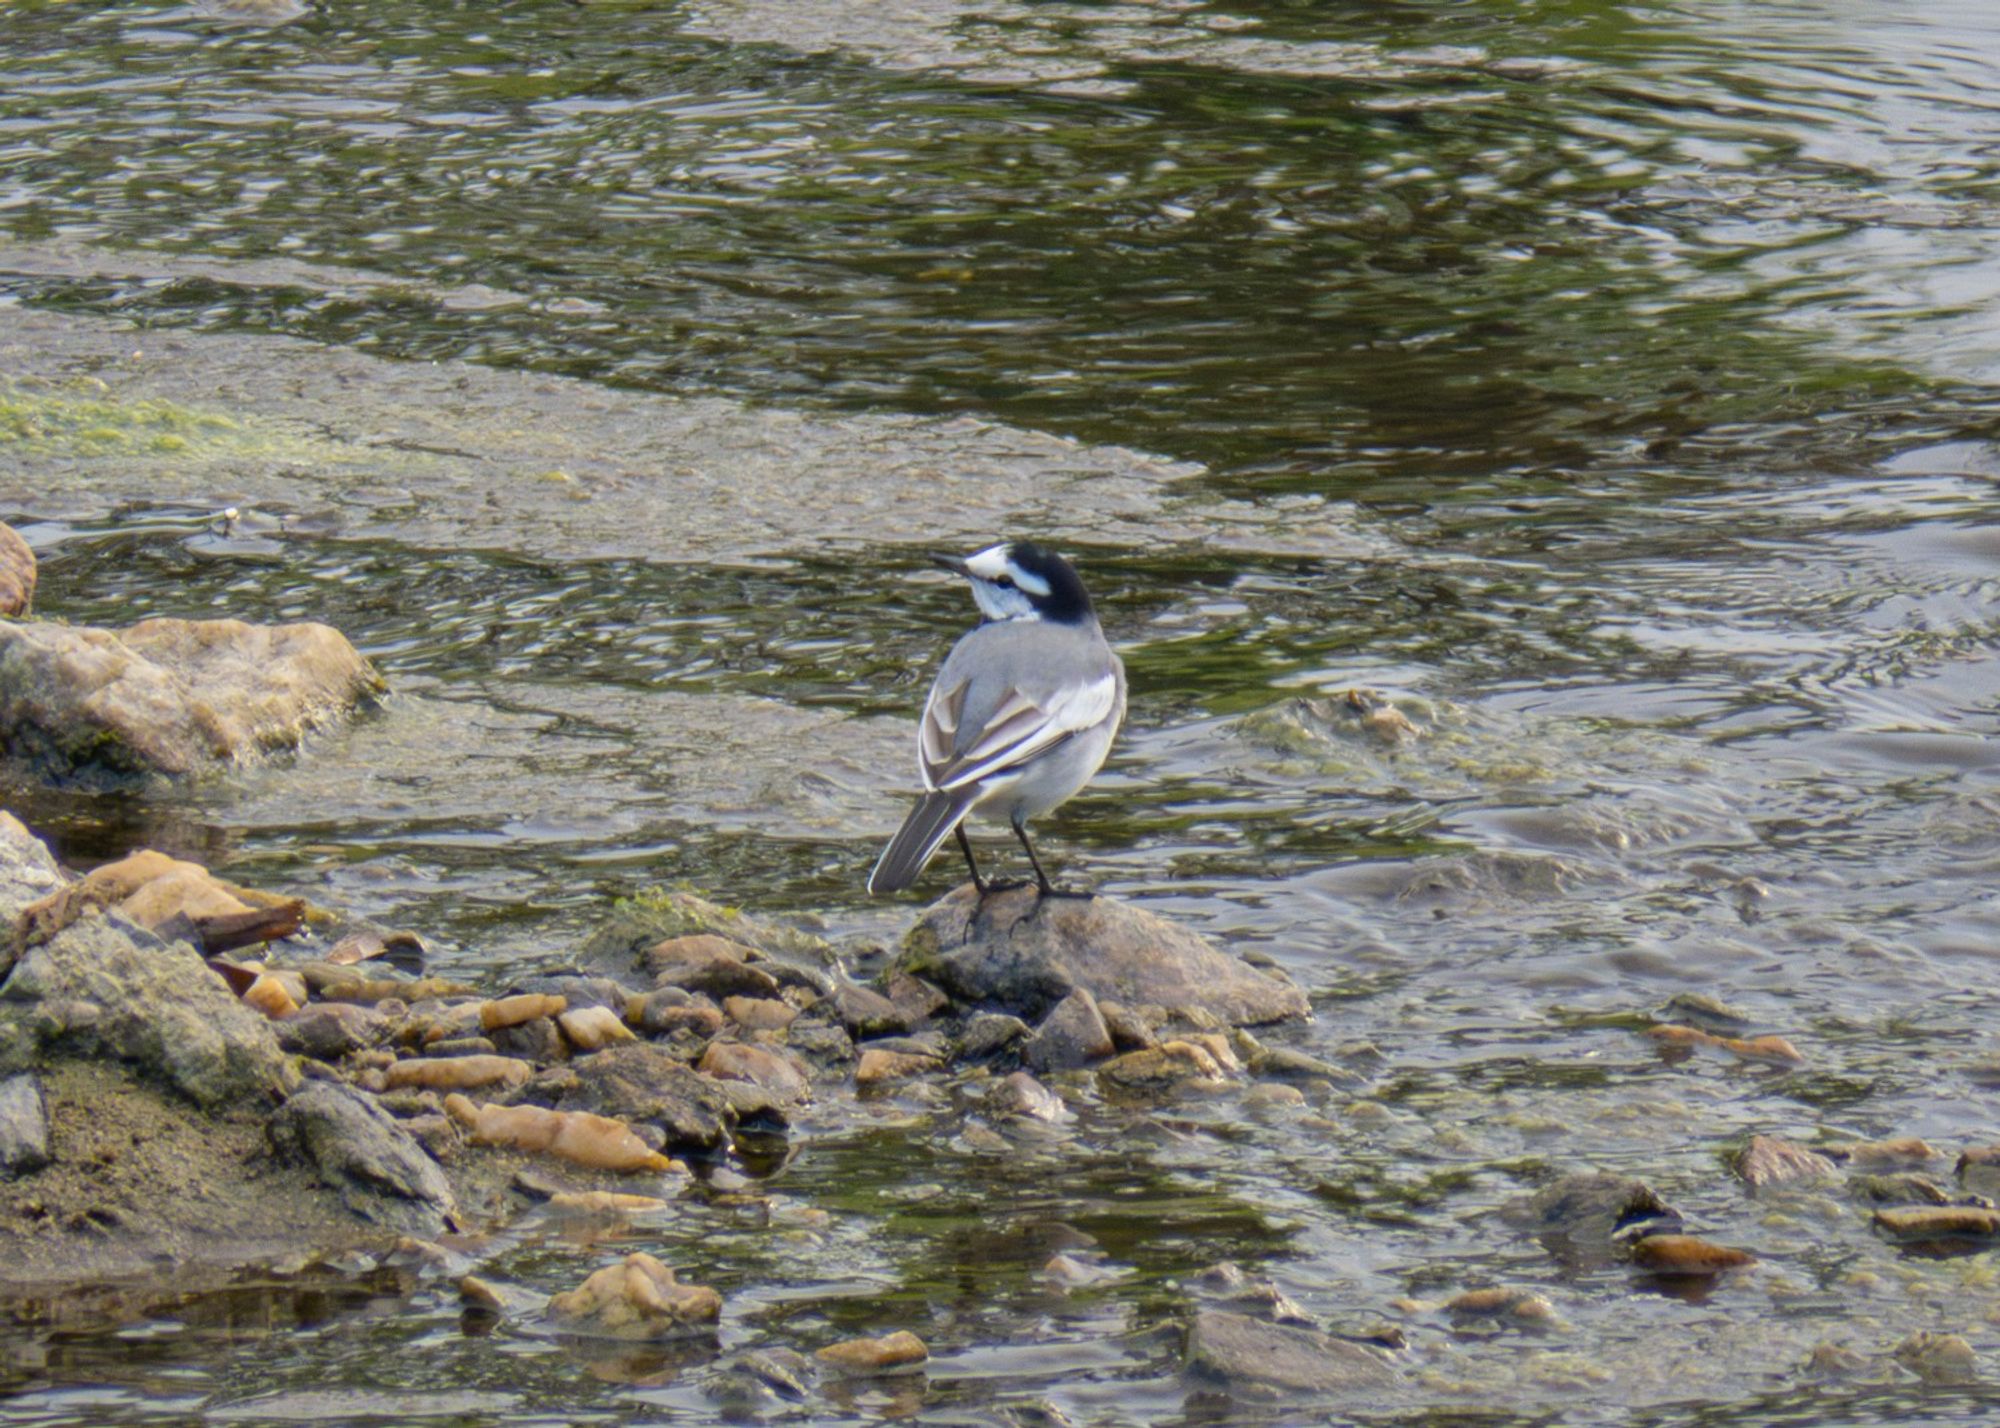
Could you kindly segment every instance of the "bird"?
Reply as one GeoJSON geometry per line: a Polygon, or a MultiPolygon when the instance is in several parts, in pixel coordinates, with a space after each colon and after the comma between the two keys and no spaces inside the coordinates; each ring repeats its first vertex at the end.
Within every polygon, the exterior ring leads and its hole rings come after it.
{"type": "Polygon", "coordinates": [[[1042,896],[1055,893],[1028,837],[1027,822],[1067,801],[1101,769],[1125,714],[1127,690],[1123,663],[1108,644],[1083,581],[1065,558],[1031,541],[1008,541],[965,556],[932,556],[933,562],[968,579],[983,621],[956,643],[942,663],[925,703],[918,735],[918,768],[924,792],[876,863],[867,883],[870,894],[900,892],[915,880],[946,837],[956,835],[978,897],[994,887],[981,875],[963,824],[972,811],[1010,824],[1030,860],[1042,896]]]}

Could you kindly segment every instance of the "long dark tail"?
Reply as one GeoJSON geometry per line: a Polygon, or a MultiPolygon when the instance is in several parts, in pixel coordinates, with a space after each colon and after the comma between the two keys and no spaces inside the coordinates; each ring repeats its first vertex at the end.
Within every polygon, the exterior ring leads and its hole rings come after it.
{"type": "Polygon", "coordinates": [[[975,799],[975,792],[966,790],[929,791],[920,799],[880,857],[866,885],[871,893],[889,893],[904,889],[914,881],[939,846],[962,821],[975,799]]]}

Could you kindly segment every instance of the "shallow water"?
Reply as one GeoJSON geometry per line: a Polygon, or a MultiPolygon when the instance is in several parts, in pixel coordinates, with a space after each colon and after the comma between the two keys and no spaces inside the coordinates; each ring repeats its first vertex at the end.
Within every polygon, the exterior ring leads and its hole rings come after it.
{"type": "MultiPolygon", "coordinates": [[[[1349,1066],[1356,1083],[1304,1108],[1104,1103],[1078,1082],[1079,1121],[1051,1142],[993,1146],[961,1091],[822,1105],[774,1176],[771,1226],[708,1201],[626,1234],[726,1294],[721,1344],[622,1358],[469,1322],[435,1279],[333,1270],[11,1334],[0,1422],[684,1422],[735,1410],[801,1420],[1031,1421],[1038,1402],[1079,1423],[1266,1421],[1182,1378],[1178,1329],[1202,1266],[1237,1258],[1340,1332],[1402,1324],[1408,1384],[1392,1401],[1327,1407],[1384,1421],[1903,1422],[1983,1419],[1991,1389],[1808,1379],[1816,1343],[1882,1351],[1919,1328],[1965,1334],[1991,1369],[2000,1311],[1991,1254],[1925,1259],[1883,1245],[1837,1189],[1748,1196],[1723,1164],[1742,1136],[1922,1136],[1948,1153],[1993,1138],[1976,1060],[1995,1049],[2000,849],[2000,436],[1993,292],[2000,21],[1980,4],[1403,5],[935,3],[874,7],[715,1],[688,6],[380,6],[261,25],[219,6],[16,5],[0,43],[0,510],[43,556],[42,613],[92,622],[160,613],[327,619],[352,635],[399,691],[385,710],[279,769],[143,800],[15,790],[7,801],[83,862],[144,840],[426,934],[446,970],[492,976],[562,954],[618,894],[680,880],[859,939],[894,938],[908,909],[865,900],[860,881],[907,795],[911,707],[970,606],[924,553],[1030,531],[1076,553],[1133,676],[1129,730],[1104,777],[1041,835],[1069,872],[1276,959],[1315,995],[1316,1022],[1277,1038],[1349,1066]],[[1554,1172],[1583,1165],[1640,1174],[1698,1228],[1765,1261],[1703,1297],[1557,1259],[1493,1212],[1554,1172]],[[899,1327],[932,1343],[926,1379],[804,1402],[736,1403],[715,1355],[899,1327]],[[1807,1055],[1796,1071],[1658,1057],[1633,1027],[1680,991],[1718,995],[1807,1055]],[[1540,1289],[1560,1327],[1476,1334],[1421,1305],[1487,1282],[1540,1289]],[[1357,685],[1383,690],[1426,732],[1391,748],[1314,702],[1357,685]],[[1064,1291],[1041,1268],[1074,1245],[1102,1253],[1100,1281],[1064,1291]]],[[[531,1233],[480,1271],[556,1289],[610,1254],[531,1233]]]]}

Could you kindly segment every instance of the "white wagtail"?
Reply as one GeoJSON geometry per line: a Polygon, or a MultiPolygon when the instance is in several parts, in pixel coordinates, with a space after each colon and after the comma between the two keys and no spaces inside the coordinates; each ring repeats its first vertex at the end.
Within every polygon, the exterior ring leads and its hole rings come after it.
{"type": "Polygon", "coordinates": [[[1103,764],[1127,707],[1124,665],[1106,641],[1089,597],[1071,564],[1032,542],[994,545],[968,557],[934,557],[937,563],[966,577],[985,620],[952,647],[926,700],[918,739],[919,771],[925,791],[868,878],[871,893],[895,892],[911,884],[946,837],[955,833],[979,895],[987,892],[962,825],[973,809],[1010,824],[1030,858],[1042,894],[1054,892],[1029,840],[1025,822],[1060,805],[1084,786],[1103,764]]]}

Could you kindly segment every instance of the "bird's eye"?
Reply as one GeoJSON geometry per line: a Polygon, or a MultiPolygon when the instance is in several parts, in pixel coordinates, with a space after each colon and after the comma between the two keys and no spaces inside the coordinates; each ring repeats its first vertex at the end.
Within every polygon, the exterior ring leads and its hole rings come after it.
{"type": "Polygon", "coordinates": [[[1006,575],[1002,575],[995,578],[993,582],[997,587],[1005,589],[1013,589],[1015,583],[1011,576],[1006,575]]]}

